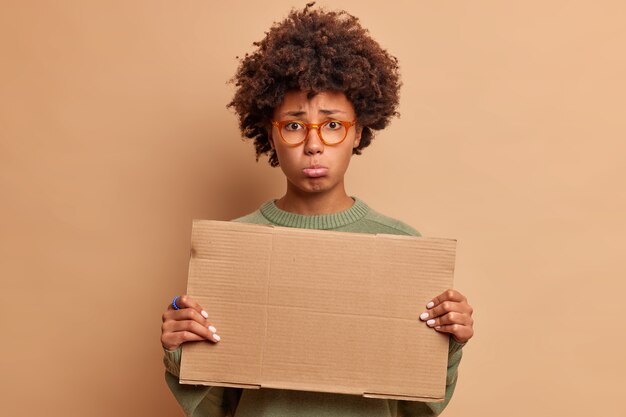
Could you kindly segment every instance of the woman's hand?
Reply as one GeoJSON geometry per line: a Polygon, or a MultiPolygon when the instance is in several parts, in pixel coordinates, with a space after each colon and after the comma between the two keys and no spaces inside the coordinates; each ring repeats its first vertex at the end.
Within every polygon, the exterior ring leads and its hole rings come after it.
{"type": "Polygon", "coordinates": [[[473,309],[468,303],[466,297],[455,289],[450,289],[445,291],[430,301],[426,306],[427,310],[420,315],[420,319],[426,322],[428,326],[433,328],[437,331],[451,334],[458,343],[466,343],[474,334],[473,328],[474,320],[472,319],[473,309]]]}
{"type": "Polygon", "coordinates": [[[220,338],[216,333],[216,329],[208,320],[208,315],[205,310],[188,295],[182,295],[176,299],[176,305],[180,308],[176,310],[171,303],[162,317],[162,329],[161,340],[163,348],[167,350],[175,350],[183,343],[191,341],[197,341],[208,340],[215,343],[219,342],[220,338]]]}

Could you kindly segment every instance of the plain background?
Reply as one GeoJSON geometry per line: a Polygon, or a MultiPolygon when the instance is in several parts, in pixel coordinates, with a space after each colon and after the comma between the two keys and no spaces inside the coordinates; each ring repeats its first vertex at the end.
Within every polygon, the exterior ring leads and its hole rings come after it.
{"type": "MultiPolygon", "coordinates": [[[[256,209],[263,201],[283,195],[284,179],[263,160],[255,164],[253,146],[241,140],[234,114],[225,108],[234,90],[227,80],[234,74],[238,61],[276,20],[283,19],[292,6],[302,7],[305,2],[181,1],[2,1],[0,8],[0,365],[0,414],[4,416],[48,415],[53,416],[178,416],[181,412],[164,384],[159,337],[162,312],[173,295],[184,292],[192,218],[229,220],[256,209]]],[[[475,308],[476,336],[466,347],[456,394],[445,416],[623,416],[625,383],[624,264],[626,149],[626,7],[623,1],[403,1],[371,2],[339,0],[328,5],[355,13],[378,41],[400,60],[403,82],[400,115],[349,168],[346,188],[377,210],[413,225],[425,235],[459,239],[456,284],[475,308]]]]}

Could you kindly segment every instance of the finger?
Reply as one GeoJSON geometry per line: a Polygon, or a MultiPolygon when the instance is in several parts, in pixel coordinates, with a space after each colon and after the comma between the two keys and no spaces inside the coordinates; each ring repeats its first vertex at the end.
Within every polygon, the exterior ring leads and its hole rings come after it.
{"type": "Polygon", "coordinates": [[[166,349],[171,351],[176,349],[182,344],[187,342],[198,341],[205,341],[205,338],[194,333],[187,331],[179,331],[181,332],[165,333],[161,336],[162,346],[166,349]]]}
{"type": "Polygon", "coordinates": [[[420,315],[420,319],[424,321],[442,316],[450,312],[454,312],[470,314],[470,309],[469,305],[465,302],[443,301],[442,303],[429,310],[427,310],[420,315]]]}
{"type": "MultiPolygon", "coordinates": [[[[203,316],[203,317],[208,318],[208,313],[190,296],[185,294],[175,298],[176,305],[181,309],[191,308],[195,310],[203,316]]],[[[173,305],[174,301],[168,306],[168,310],[175,310],[173,305]]]]}
{"type": "Polygon", "coordinates": [[[425,307],[429,309],[440,304],[445,301],[461,302],[466,301],[465,296],[458,291],[454,289],[448,289],[432,299],[425,307]]]}
{"type": "Polygon", "coordinates": [[[186,342],[195,341],[202,341],[207,339],[194,333],[185,331],[180,331],[182,332],[166,333],[162,334],[161,340],[163,348],[171,351],[176,349],[182,344],[186,342]]]}
{"type": "Polygon", "coordinates": [[[184,321],[169,321],[163,324],[162,329],[162,333],[168,333],[187,332],[192,333],[204,339],[207,339],[213,342],[217,342],[222,338],[216,334],[216,329],[212,326],[205,326],[193,320],[186,320],[184,321]]]}
{"type": "Polygon", "coordinates": [[[473,319],[468,314],[455,312],[449,312],[439,317],[426,320],[426,324],[430,327],[434,327],[444,325],[459,324],[467,326],[473,326],[473,319]]]}
{"type": "Polygon", "coordinates": [[[163,324],[161,340],[163,347],[168,350],[173,350],[177,348],[183,343],[193,341],[199,341],[208,340],[214,343],[220,342],[220,336],[215,333],[215,328],[212,327],[206,328],[194,321],[180,322],[171,321],[163,324]]]}
{"type": "Polygon", "coordinates": [[[444,333],[448,333],[452,335],[458,343],[466,343],[472,337],[474,332],[472,327],[466,326],[459,324],[451,324],[449,325],[436,326],[434,329],[439,332],[444,333]]]}
{"type": "Polygon", "coordinates": [[[202,310],[201,306],[189,295],[184,294],[179,296],[175,297],[168,307],[168,309],[175,309],[173,304],[175,300],[176,305],[179,309],[192,308],[198,310],[202,310]]]}
{"type": "Polygon", "coordinates": [[[208,326],[212,324],[201,314],[197,312],[197,310],[190,308],[186,308],[181,310],[169,310],[162,314],[162,320],[164,323],[168,321],[178,321],[191,320],[195,321],[204,326],[208,326]]]}

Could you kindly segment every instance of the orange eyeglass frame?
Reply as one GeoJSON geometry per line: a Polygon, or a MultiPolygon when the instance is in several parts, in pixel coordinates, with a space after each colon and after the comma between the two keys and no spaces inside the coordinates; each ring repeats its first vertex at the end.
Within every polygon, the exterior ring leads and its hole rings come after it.
{"type": "Polygon", "coordinates": [[[273,121],[271,122],[274,127],[278,128],[279,134],[284,143],[290,146],[297,146],[305,142],[311,129],[317,129],[318,136],[323,143],[328,146],[334,146],[339,144],[343,142],[347,136],[350,128],[356,124],[357,120],[352,121],[352,122],[336,120],[329,120],[325,122],[321,123],[305,123],[300,121],[294,120],[288,120],[284,121],[273,121]],[[320,127],[324,125],[331,122],[335,122],[341,124],[346,130],[344,137],[339,142],[333,143],[329,143],[325,141],[321,133],[320,127]],[[282,135],[282,131],[283,127],[290,123],[296,123],[301,125],[307,128],[307,131],[303,140],[297,143],[291,143],[286,141],[282,135]]]}

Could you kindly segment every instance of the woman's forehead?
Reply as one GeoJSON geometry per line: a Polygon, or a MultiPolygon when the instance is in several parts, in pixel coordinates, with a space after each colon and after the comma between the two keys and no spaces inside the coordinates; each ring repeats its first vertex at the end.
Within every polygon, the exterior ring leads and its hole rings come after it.
{"type": "Polygon", "coordinates": [[[354,109],[351,103],[343,92],[331,91],[325,91],[314,93],[298,90],[291,90],[284,94],[282,103],[275,109],[275,114],[278,115],[285,113],[302,112],[306,113],[315,112],[328,113],[330,110],[338,113],[354,113],[354,109]]]}

